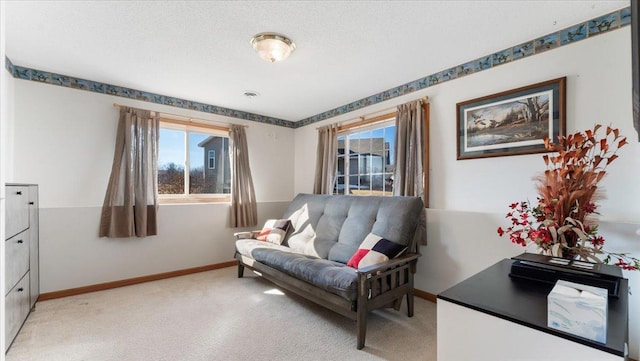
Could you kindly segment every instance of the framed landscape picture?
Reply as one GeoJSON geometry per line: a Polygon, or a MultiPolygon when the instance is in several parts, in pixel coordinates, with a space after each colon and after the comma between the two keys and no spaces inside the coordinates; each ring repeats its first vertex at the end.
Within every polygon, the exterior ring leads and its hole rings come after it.
{"type": "Polygon", "coordinates": [[[548,137],[554,143],[560,135],[565,135],[565,91],[566,77],[564,77],[479,98],[457,103],[457,160],[489,157],[515,155],[547,152],[543,140],[548,137]]]}

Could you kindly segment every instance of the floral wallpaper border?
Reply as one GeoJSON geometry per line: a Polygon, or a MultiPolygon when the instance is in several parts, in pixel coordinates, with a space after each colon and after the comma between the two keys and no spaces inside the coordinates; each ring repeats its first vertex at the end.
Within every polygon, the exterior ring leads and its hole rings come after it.
{"type": "Polygon", "coordinates": [[[300,127],[321,121],[384,101],[471,74],[486,70],[563,46],[619,28],[630,25],[631,15],[630,6],[605,15],[597,17],[569,27],[482,57],[441,71],[353,102],[298,121],[295,127],[300,127]]]}
{"type": "Polygon", "coordinates": [[[14,65],[9,58],[5,56],[5,67],[14,78],[28,80],[127,98],[220,115],[291,128],[298,128],[328,119],[442,83],[528,57],[630,25],[631,19],[630,6],[607,14],[597,17],[569,27],[476,59],[438,72],[413,81],[295,122],[213,105],[94,81],[14,65]]]}
{"type": "Polygon", "coordinates": [[[5,62],[7,70],[12,74],[14,78],[34,81],[76,89],[133,99],[159,104],[169,105],[175,107],[226,116],[269,124],[293,128],[295,127],[295,123],[290,121],[218,106],[144,91],[78,78],[70,76],[23,67],[13,64],[7,57],[5,62]]]}

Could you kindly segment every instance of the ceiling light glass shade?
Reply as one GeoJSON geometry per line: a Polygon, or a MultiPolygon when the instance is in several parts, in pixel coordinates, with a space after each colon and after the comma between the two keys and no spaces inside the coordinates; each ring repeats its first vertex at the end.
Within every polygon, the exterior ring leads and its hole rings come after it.
{"type": "Polygon", "coordinates": [[[251,40],[251,45],[261,58],[272,63],[286,59],[295,49],[295,45],[288,37],[275,33],[261,33],[254,36],[251,40]]]}

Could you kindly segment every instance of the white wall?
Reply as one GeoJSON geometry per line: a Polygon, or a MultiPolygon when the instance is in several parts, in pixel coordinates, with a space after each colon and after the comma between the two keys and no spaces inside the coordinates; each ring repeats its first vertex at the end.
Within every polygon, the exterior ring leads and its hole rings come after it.
{"type": "Polygon", "coordinates": [[[22,80],[15,80],[15,117],[12,149],[14,153],[11,182],[39,183],[40,207],[40,229],[41,291],[48,292],[229,261],[233,259],[233,232],[239,231],[228,227],[229,204],[161,205],[159,211],[159,235],[145,238],[117,239],[97,238],[100,214],[112,163],[118,114],[114,103],[231,123],[246,124],[250,159],[257,196],[260,224],[267,218],[280,217],[287,203],[293,198],[293,130],[286,128],[212,115],[83,91],[22,80]]]}
{"type": "MultiPolygon", "coordinates": [[[[631,90],[630,31],[627,27],[495,68],[438,85],[409,95],[296,130],[295,139],[295,192],[311,191],[315,151],[317,143],[317,126],[376,112],[426,95],[430,97],[431,111],[430,140],[430,208],[428,212],[428,246],[421,249],[423,255],[418,264],[416,288],[436,294],[498,261],[521,253],[523,249],[496,235],[497,226],[505,226],[504,217],[509,203],[529,198],[534,201],[536,194],[531,177],[545,169],[540,154],[456,161],[456,103],[467,100],[563,76],[567,76],[567,133],[590,128],[596,123],[611,124],[629,138],[630,143],[619,152],[620,158],[610,166],[607,177],[602,181],[608,199],[599,202],[602,218],[602,233],[607,240],[607,250],[630,251],[640,258],[640,237],[635,232],[640,226],[640,191],[637,185],[640,174],[640,148],[631,118],[631,90]]],[[[631,298],[630,311],[630,332],[631,356],[639,360],[640,328],[640,277],[635,273],[625,272],[635,292],[631,298]]]]}
{"type": "Polygon", "coordinates": [[[257,197],[260,202],[287,201],[292,198],[293,171],[290,165],[293,160],[293,133],[292,129],[165,106],[30,81],[16,80],[15,84],[14,181],[40,183],[41,207],[77,207],[102,205],[112,163],[119,108],[113,107],[114,103],[223,122],[248,125],[246,132],[250,147],[249,154],[257,197]]]}

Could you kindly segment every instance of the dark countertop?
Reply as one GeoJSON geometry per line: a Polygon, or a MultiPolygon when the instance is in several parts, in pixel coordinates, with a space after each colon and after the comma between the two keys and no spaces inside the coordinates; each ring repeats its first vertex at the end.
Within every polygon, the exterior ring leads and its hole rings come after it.
{"type": "Polygon", "coordinates": [[[607,343],[604,344],[547,327],[547,297],[554,285],[522,279],[512,279],[509,274],[513,260],[505,259],[439,294],[438,298],[535,329],[619,356],[625,356],[625,345],[628,340],[628,279],[622,279],[620,285],[620,298],[608,298],[607,328],[607,343]]]}

